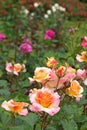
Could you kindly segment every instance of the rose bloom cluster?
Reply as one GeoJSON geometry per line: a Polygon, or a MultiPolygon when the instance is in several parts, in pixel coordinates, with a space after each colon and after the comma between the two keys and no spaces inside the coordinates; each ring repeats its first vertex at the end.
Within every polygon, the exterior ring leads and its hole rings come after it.
{"type": "MultiPolygon", "coordinates": [[[[77,70],[73,68],[66,63],[64,64],[66,65],[60,65],[58,61],[53,57],[49,57],[51,58],[47,58],[46,65],[46,67],[37,67],[34,72],[34,76],[31,78],[30,76],[29,79],[31,84],[33,84],[33,82],[37,82],[39,85],[39,89],[37,85],[37,88],[35,88],[31,89],[29,93],[29,98],[30,102],[29,104],[25,102],[17,102],[12,99],[7,102],[8,101],[4,101],[1,106],[5,109],[12,112],[16,114],[25,115],[29,114],[28,113],[28,109],[33,112],[35,112],[39,114],[43,114],[44,112],[52,116],[59,112],[60,110],[60,104],[62,97],[65,98],[59,92],[60,88],[63,93],[63,95],[67,95],[71,97],[72,98],[76,98],[76,101],[80,101],[81,97],[82,99],[83,87],[81,86],[81,82],[85,82],[84,81],[86,78],[86,72],[84,68],[83,70],[79,69],[77,70]]],[[[5,68],[8,70],[7,68],[9,67],[5,68]]]]}
{"type": "Polygon", "coordinates": [[[65,64],[64,66],[60,65],[59,64],[57,60],[53,57],[49,58],[48,57],[46,64],[48,66],[44,67],[38,67],[35,69],[33,78],[29,77],[30,83],[32,84],[33,82],[37,82],[43,86],[43,87],[51,90],[54,91],[54,92],[59,90],[59,89],[63,90],[64,93],[71,97],[75,97],[76,99],[76,100],[81,98],[82,97],[83,87],[80,85],[79,80],[80,82],[82,81],[83,83],[86,78],[86,70],[84,69],[79,69],[77,70],[73,68],[66,63],[65,64]],[[58,64],[58,68],[57,66],[58,64]]]}
{"type": "Polygon", "coordinates": [[[6,64],[6,68],[5,68],[8,73],[9,74],[13,74],[18,76],[20,74],[18,73],[25,72],[26,72],[25,64],[21,64],[19,63],[13,64],[10,62],[6,64]]]}

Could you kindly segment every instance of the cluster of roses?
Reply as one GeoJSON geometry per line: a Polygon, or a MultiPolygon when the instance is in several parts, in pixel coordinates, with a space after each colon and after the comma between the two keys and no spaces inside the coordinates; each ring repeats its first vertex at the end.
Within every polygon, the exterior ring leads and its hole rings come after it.
{"type": "Polygon", "coordinates": [[[30,83],[37,82],[38,84],[37,88],[31,89],[29,95],[29,97],[31,104],[29,104],[25,102],[16,102],[12,99],[9,101],[4,101],[1,106],[5,109],[14,113],[16,113],[22,115],[27,115],[28,113],[28,109],[32,111],[41,114],[39,113],[45,112],[52,116],[58,112],[59,112],[60,108],[60,103],[64,97],[66,95],[67,95],[73,98],[74,97],[75,97],[77,101],[81,101],[80,100],[82,96],[83,89],[84,88],[80,85],[82,80],[82,82],[85,80],[86,76],[86,71],[84,70],[79,69],[77,70],[73,68],[66,63],[64,64],[66,65],[60,65],[57,60],[53,57],[49,57],[51,58],[48,58],[46,63],[46,67],[37,67],[35,70],[33,78],[29,77],[30,83]],[[62,93],[59,93],[60,90],[62,90],[62,93]]]}
{"type": "MultiPolygon", "coordinates": [[[[58,112],[59,112],[60,108],[60,103],[64,97],[66,95],[67,95],[73,98],[74,96],[76,99],[76,101],[80,101],[80,100],[82,97],[83,88],[81,85],[82,82],[86,84],[87,81],[86,74],[87,76],[86,71],[85,69],[81,69],[75,70],[77,69],[73,68],[66,63],[64,65],[60,65],[60,63],[53,57],[49,57],[51,58],[47,58],[46,67],[38,67],[35,69],[33,78],[29,77],[30,83],[37,82],[38,84],[37,88],[30,90],[29,97],[31,104],[24,102],[17,102],[12,99],[8,101],[4,101],[1,105],[1,107],[2,107],[8,111],[10,111],[17,114],[23,115],[27,115],[28,113],[28,109],[34,112],[40,113],[45,112],[52,116],[58,112]],[[60,89],[63,92],[61,93],[60,94],[60,89]]],[[[25,72],[26,70],[25,65],[19,63],[13,64],[10,62],[6,64],[6,71],[10,74],[19,75],[20,72],[25,72]]],[[[32,50],[31,41],[28,39],[24,39],[23,44],[20,45],[20,49],[24,54],[27,53],[32,52],[32,50]]],[[[80,56],[77,53],[76,59],[81,62],[85,61],[86,62],[87,62],[86,51],[83,51],[80,56]]],[[[52,30],[47,30],[47,31],[45,34],[45,39],[50,39],[54,38],[55,34],[52,30]]],[[[84,49],[85,48],[87,47],[87,39],[85,36],[82,41],[82,45],[84,49]]],[[[0,36],[0,41],[2,41],[5,39],[5,35],[1,33],[0,36]]]]}
{"type": "Polygon", "coordinates": [[[13,64],[10,62],[6,64],[6,70],[8,73],[9,74],[13,74],[18,76],[20,74],[18,73],[25,72],[26,72],[25,64],[21,64],[19,63],[13,64]]]}

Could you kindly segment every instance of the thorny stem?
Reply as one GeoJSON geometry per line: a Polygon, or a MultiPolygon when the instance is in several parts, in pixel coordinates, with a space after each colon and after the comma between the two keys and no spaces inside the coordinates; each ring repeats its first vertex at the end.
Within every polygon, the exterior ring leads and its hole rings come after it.
{"type": "Polygon", "coordinates": [[[48,124],[46,121],[48,116],[49,115],[44,113],[43,122],[42,120],[41,130],[45,130],[48,124]]]}

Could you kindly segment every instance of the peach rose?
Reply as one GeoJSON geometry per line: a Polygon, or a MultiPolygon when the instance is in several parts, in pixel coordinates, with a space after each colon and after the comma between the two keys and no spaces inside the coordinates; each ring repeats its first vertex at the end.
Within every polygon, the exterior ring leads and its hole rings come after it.
{"type": "Polygon", "coordinates": [[[37,89],[31,90],[31,93],[29,94],[30,100],[32,104],[31,106],[30,104],[30,110],[34,112],[42,112],[43,111],[47,113],[52,116],[57,113],[60,109],[59,105],[60,101],[60,97],[57,92],[55,92],[47,88],[43,87],[42,89],[37,89]]]}
{"type": "Polygon", "coordinates": [[[29,104],[25,102],[15,102],[12,98],[11,100],[7,101],[9,102],[5,101],[1,104],[1,107],[8,111],[10,111],[17,114],[26,116],[28,113],[28,112],[27,108],[23,108],[26,107],[29,105],[29,104]]]}
{"type": "Polygon", "coordinates": [[[82,94],[83,90],[82,86],[80,86],[79,82],[75,80],[74,79],[71,83],[70,87],[68,89],[67,87],[67,92],[69,96],[76,97],[82,97],[82,94]]]}
{"type": "Polygon", "coordinates": [[[35,81],[43,84],[44,83],[49,79],[49,75],[51,71],[51,69],[46,67],[37,67],[35,70],[33,78],[29,78],[30,82],[31,82],[35,81]]]}
{"type": "Polygon", "coordinates": [[[17,75],[18,75],[19,72],[21,72],[22,68],[21,64],[17,63],[18,64],[14,64],[14,74],[17,75]]]}

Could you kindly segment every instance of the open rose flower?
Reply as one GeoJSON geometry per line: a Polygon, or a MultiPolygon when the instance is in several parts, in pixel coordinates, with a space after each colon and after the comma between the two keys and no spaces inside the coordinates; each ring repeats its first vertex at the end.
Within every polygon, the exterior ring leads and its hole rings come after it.
{"type": "Polygon", "coordinates": [[[0,34],[0,42],[4,40],[6,38],[5,34],[1,33],[0,34]]]}
{"type": "Polygon", "coordinates": [[[14,74],[17,75],[18,75],[19,71],[20,73],[22,69],[22,65],[18,63],[16,64],[14,64],[14,74]]]}
{"type": "Polygon", "coordinates": [[[82,39],[82,43],[81,44],[83,48],[86,48],[87,46],[87,36],[84,36],[82,39]]]}
{"type": "Polygon", "coordinates": [[[53,39],[55,36],[55,32],[53,30],[49,29],[47,30],[46,30],[44,38],[46,41],[46,39],[49,40],[53,39]]]}
{"type": "Polygon", "coordinates": [[[32,52],[32,42],[27,38],[26,37],[23,41],[23,43],[21,44],[19,48],[21,49],[19,50],[25,54],[28,53],[30,53],[32,52]]]}
{"type": "Polygon", "coordinates": [[[4,101],[1,105],[1,107],[8,111],[11,111],[13,113],[26,116],[28,113],[27,107],[26,109],[25,106],[26,108],[29,104],[25,102],[16,102],[12,99],[8,101],[4,101]]]}
{"type": "Polygon", "coordinates": [[[53,57],[49,57],[51,58],[47,58],[47,62],[46,63],[47,67],[52,68],[56,68],[56,66],[58,63],[58,61],[53,57]]]}
{"type": "Polygon", "coordinates": [[[34,72],[34,74],[33,78],[28,78],[30,79],[30,83],[31,82],[35,81],[43,84],[44,83],[49,79],[49,75],[51,71],[51,69],[46,67],[37,67],[34,72]]]}
{"type": "Polygon", "coordinates": [[[32,46],[31,45],[27,43],[24,43],[20,45],[20,51],[24,53],[31,53],[32,51],[32,46]]]}
{"type": "Polygon", "coordinates": [[[82,97],[82,94],[83,90],[82,86],[80,86],[79,82],[77,80],[73,80],[70,85],[70,87],[66,89],[69,96],[74,97],[82,97]]]}
{"type": "Polygon", "coordinates": [[[87,52],[86,51],[82,51],[84,52],[81,52],[81,55],[77,54],[76,59],[80,62],[87,62],[87,52]]]}
{"type": "Polygon", "coordinates": [[[37,89],[31,90],[30,95],[29,93],[30,100],[32,104],[31,106],[30,104],[30,110],[34,112],[42,112],[43,111],[47,113],[52,116],[58,112],[59,112],[60,108],[59,105],[60,101],[60,97],[57,92],[55,92],[49,89],[44,87],[45,88],[39,89],[37,89]]]}

